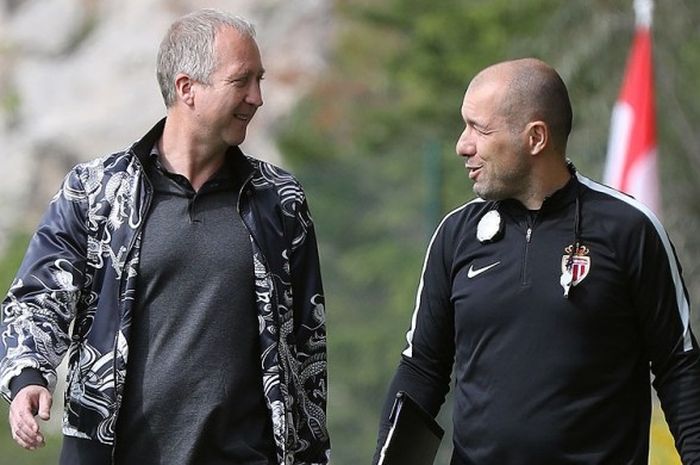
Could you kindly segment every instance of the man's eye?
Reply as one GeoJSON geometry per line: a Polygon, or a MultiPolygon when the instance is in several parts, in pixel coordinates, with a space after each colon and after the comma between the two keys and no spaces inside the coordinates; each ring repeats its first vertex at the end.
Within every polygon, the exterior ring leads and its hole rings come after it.
{"type": "Polygon", "coordinates": [[[485,130],[482,128],[472,124],[471,127],[471,128],[479,134],[484,135],[486,134],[485,130]]]}

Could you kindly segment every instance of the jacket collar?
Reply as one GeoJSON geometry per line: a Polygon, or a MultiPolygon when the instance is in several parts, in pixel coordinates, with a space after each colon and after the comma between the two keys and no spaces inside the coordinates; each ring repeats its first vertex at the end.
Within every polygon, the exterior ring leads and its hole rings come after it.
{"type": "MultiPolygon", "coordinates": [[[[541,207],[538,211],[541,214],[557,211],[574,203],[579,193],[579,182],[574,171],[568,181],[563,187],[556,191],[551,195],[545,198],[541,207]]],[[[529,212],[519,201],[512,199],[508,199],[500,202],[502,207],[507,211],[516,214],[529,212]]]]}

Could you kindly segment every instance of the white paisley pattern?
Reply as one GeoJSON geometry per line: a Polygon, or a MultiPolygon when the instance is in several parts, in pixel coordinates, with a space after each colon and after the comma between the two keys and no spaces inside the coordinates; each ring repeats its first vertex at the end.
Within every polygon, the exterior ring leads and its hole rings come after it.
{"type": "MultiPolygon", "coordinates": [[[[144,176],[139,154],[148,152],[162,130],[162,122],[140,141],[127,150],[80,165],[69,173],[31,241],[23,264],[3,303],[0,330],[0,393],[9,400],[9,382],[27,368],[39,371],[51,390],[56,384],[56,366],[67,352],[69,359],[68,389],[65,395],[64,434],[113,445],[116,421],[127,369],[131,315],[140,251],[140,229],[150,201],[150,184],[144,176]]],[[[291,175],[266,163],[245,156],[234,147],[230,153],[250,176],[239,206],[253,243],[256,302],[258,314],[264,392],[272,420],[279,464],[327,464],[329,459],[329,443],[326,425],[326,355],[325,312],[313,226],[302,189],[291,175]],[[257,228],[275,221],[282,236],[256,235],[257,228]]]]}
{"type": "Polygon", "coordinates": [[[290,410],[281,408],[281,404],[270,403],[269,407],[273,414],[273,430],[278,444],[286,437],[285,448],[280,454],[289,458],[312,447],[314,442],[327,440],[325,405],[326,396],[325,313],[322,293],[310,294],[305,304],[308,311],[304,322],[296,322],[300,327],[296,332],[308,333],[303,346],[295,346],[288,341],[295,339],[295,325],[290,267],[290,256],[295,254],[299,246],[305,243],[312,222],[307,209],[303,208],[305,200],[303,191],[292,176],[271,165],[261,164],[259,168],[259,176],[252,179],[252,185],[260,188],[266,185],[274,185],[279,193],[283,215],[297,223],[291,239],[280,255],[282,274],[270,273],[264,263],[263,255],[253,240],[256,292],[259,309],[264,309],[260,316],[264,323],[261,338],[263,349],[262,365],[266,399],[276,398],[289,399],[303,415],[289,416],[290,410]],[[280,366],[286,376],[285,383],[280,375],[280,366]],[[273,289],[281,289],[285,292],[274,293],[273,289]]]}

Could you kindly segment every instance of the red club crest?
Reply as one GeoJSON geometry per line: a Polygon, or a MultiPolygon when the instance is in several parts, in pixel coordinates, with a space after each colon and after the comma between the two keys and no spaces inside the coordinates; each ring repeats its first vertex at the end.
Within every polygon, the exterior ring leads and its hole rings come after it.
{"type": "Polygon", "coordinates": [[[566,273],[567,268],[572,277],[571,283],[572,287],[578,284],[585,279],[589,272],[591,267],[591,260],[589,254],[590,252],[588,248],[582,245],[572,254],[574,246],[570,245],[564,248],[565,255],[563,255],[561,265],[562,273],[566,273]]]}

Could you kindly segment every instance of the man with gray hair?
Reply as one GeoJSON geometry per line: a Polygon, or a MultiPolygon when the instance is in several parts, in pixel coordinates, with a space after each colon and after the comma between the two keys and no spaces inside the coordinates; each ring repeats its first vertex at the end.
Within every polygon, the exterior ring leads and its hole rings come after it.
{"type": "Polygon", "coordinates": [[[302,188],[288,172],[243,154],[238,147],[245,138],[247,126],[262,103],[261,88],[264,71],[252,26],[246,20],[206,8],[178,19],[168,30],[158,53],[157,74],[168,115],[128,149],[77,166],[68,174],[45,214],[2,306],[0,329],[0,393],[11,402],[9,419],[14,440],[27,450],[42,446],[44,439],[35,416],[47,420],[59,362],[68,353],[68,386],[65,396],[61,464],[242,464],[257,465],[326,464],[329,459],[329,440],[326,427],[326,346],[324,301],[314,229],[302,188]]]}

